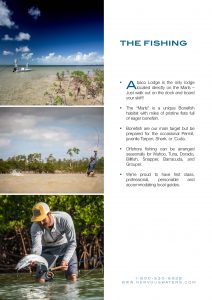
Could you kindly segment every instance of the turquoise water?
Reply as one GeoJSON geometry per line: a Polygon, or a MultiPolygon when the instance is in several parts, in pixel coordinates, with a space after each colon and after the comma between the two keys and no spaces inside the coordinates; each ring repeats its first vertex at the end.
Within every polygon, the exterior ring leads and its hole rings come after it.
{"type": "Polygon", "coordinates": [[[54,281],[43,284],[34,283],[34,278],[30,274],[20,273],[17,278],[17,274],[0,274],[0,299],[4,300],[15,299],[38,299],[55,300],[59,299],[64,300],[68,299],[75,300],[84,300],[88,299],[93,300],[104,300],[104,288],[103,275],[101,270],[94,270],[90,271],[82,271],[78,280],[76,283],[71,283],[66,280],[62,272],[55,272],[55,276],[54,281]]]}
{"type": "Polygon", "coordinates": [[[27,72],[13,73],[13,66],[4,66],[0,65],[0,105],[46,105],[46,100],[44,96],[45,91],[49,88],[56,79],[56,73],[64,71],[68,78],[71,72],[78,70],[83,71],[86,73],[91,72],[95,69],[99,69],[103,70],[103,66],[29,66],[32,70],[31,72],[27,72]]]}

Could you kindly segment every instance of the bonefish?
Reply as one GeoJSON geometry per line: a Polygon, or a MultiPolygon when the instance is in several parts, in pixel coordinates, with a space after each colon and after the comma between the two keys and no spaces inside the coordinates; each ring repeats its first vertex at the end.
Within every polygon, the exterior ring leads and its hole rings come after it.
{"type": "Polygon", "coordinates": [[[48,263],[46,259],[41,256],[33,254],[29,254],[31,255],[27,255],[20,260],[16,266],[15,270],[16,269],[18,272],[21,268],[22,269],[28,266],[32,263],[34,263],[40,265],[45,265],[48,270],[48,263]]]}

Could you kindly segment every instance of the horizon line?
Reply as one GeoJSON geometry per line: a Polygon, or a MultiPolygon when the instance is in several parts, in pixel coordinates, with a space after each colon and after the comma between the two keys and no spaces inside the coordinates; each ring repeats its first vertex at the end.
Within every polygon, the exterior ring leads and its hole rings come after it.
{"type": "MultiPolygon", "coordinates": [[[[75,67],[84,66],[104,66],[104,64],[89,64],[81,65],[63,64],[59,65],[61,64],[32,64],[28,63],[29,65],[34,66],[77,66],[75,67]]],[[[15,64],[0,64],[0,66],[12,66],[15,64]]],[[[26,63],[23,63],[23,65],[26,65],[26,63]]]]}

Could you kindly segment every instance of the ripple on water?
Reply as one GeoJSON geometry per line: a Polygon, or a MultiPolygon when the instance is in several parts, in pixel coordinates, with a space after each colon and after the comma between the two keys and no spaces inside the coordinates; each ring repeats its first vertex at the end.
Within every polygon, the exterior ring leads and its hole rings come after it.
{"type": "Polygon", "coordinates": [[[18,276],[15,274],[0,274],[0,299],[4,300],[17,299],[25,299],[32,300],[36,299],[57,300],[61,298],[61,300],[66,300],[70,299],[75,300],[79,299],[82,300],[88,299],[97,300],[103,300],[104,288],[104,284],[103,275],[100,270],[95,270],[90,273],[85,271],[81,273],[81,278],[75,283],[71,283],[66,281],[62,272],[56,272],[54,281],[44,284],[40,284],[34,283],[34,278],[28,274],[23,273],[18,276]]]}
{"type": "MultiPolygon", "coordinates": [[[[80,66],[75,67],[73,66],[32,66],[32,72],[28,72],[12,73],[13,66],[9,66],[8,68],[4,68],[0,65],[0,83],[1,81],[0,90],[0,105],[30,105],[45,105],[47,100],[43,97],[45,92],[52,84],[55,81],[57,72],[65,71],[69,71],[70,73],[75,70],[81,70],[85,72],[92,71],[96,67],[80,66]]],[[[101,66],[97,68],[102,68],[101,66]]]]}

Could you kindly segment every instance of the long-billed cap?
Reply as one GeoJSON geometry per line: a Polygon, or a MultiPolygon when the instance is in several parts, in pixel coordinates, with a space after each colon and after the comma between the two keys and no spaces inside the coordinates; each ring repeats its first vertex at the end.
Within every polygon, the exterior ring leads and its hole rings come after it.
{"type": "Polygon", "coordinates": [[[40,202],[36,204],[35,204],[32,209],[33,215],[31,219],[32,222],[37,222],[41,221],[46,218],[47,215],[50,210],[49,206],[45,203],[44,202],[40,202]]]}

